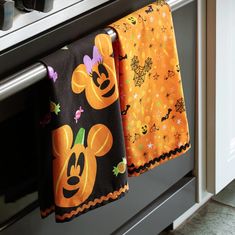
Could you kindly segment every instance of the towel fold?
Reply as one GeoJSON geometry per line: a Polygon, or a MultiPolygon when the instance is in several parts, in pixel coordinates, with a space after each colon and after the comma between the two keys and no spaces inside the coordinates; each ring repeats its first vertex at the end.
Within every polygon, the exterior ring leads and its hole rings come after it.
{"type": "Polygon", "coordinates": [[[130,176],[137,175],[146,171],[180,155],[189,149],[190,145],[189,137],[189,133],[180,73],[180,68],[177,53],[176,44],[170,7],[163,1],[158,1],[155,3],[147,6],[121,19],[110,25],[118,34],[118,40],[116,41],[114,50],[118,64],[121,110],[125,138],[128,168],[128,172],[130,176]]]}
{"type": "Polygon", "coordinates": [[[48,68],[48,80],[45,85],[45,93],[50,95],[50,110],[47,114],[44,106],[40,123],[41,127],[41,152],[40,157],[41,163],[40,167],[41,177],[39,196],[41,208],[41,214],[43,218],[55,210],[56,222],[62,222],[67,221],[81,214],[122,197],[128,191],[126,163],[124,143],[119,102],[119,95],[111,39],[104,31],[100,30],[69,45],[41,60],[48,68]]]}

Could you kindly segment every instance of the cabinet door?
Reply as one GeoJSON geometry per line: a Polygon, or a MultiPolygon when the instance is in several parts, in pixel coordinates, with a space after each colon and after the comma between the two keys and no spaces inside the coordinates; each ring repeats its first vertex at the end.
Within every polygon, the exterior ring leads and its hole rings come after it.
{"type": "Polygon", "coordinates": [[[217,193],[235,178],[235,13],[235,0],[207,0],[207,14],[208,18],[207,31],[207,151],[207,190],[212,193],[217,193]]]}

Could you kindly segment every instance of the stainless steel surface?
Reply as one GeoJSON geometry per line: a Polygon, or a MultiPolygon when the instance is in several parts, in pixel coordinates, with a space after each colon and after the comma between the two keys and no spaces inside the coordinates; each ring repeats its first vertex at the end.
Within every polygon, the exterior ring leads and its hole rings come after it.
{"type": "Polygon", "coordinates": [[[116,39],[116,35],[117,37],[115,30],[111,28],[105,28],[105,30],[110,37],[111,37],[112,41],[115,41],[116,39]]]}
{"type": "MultiPolygon", "coordinates": [[[[20,91],[27,87],[28,87],[36,82],[45,78],[47,72],[45,66],[39,63],[37,63],[26,69],[21,71],[18,73],[6,78],[0,82],[0,101],[10,96],[15,93],[20,91]]],[[[173,11],[195,0],[169,0],[168,3],[171,7],[173,11]]],[[[106,29],[107,33],[112,37],[112,40],[115,40],[116,36],[116,34],[113,29],[106,29]]],[[[87,1],[92,1],[90,0],[84,0],[83,2],[86,6],[87,8],[87,1]]],[[[96,4],[100,3],[103,0],[95,0],[96,4]]],[[[78,4],[80,5],[82,9],[82,5],[78,4]]],[[[0,42],[0,46],[1,48],[1,44],[0,42]]],[[[44,28],[46,25],[45,23],[44,28]]],[[[35,30],[30,30],[33,31],[35,30]]]]}
{"type": "Polygon", "coordinates": [[[53,9],[53,6],[54,0],[15,0],[16,4],[16,7],[21,10],[28,12],[30,12],[34,10],[47,13],[53,9]]]}
{"type": "Polygon", "coordinates": [[[45,66],[40,63],[37,63],[7,78],[2,81],[0,81],[0,100],[2,100],[18,92],[27,87],[46,77],[47,73],[45,66]]]}
{"type": "Polygon", "coordinates": [[[194,1],[195,0],[167,0],[167,2],[171,7],[173,11],[178,9],[194,1]]]}
{"type": "Polygon", "coordinates": [[[103,3],[110,1],[108,0],[65,0],[67,1],[59,0],[54,1],[54,6],[53,10],[48,13],[45,13],[34,11],[26,13],[15,9],[15,15],[14,19],[13,26],[10,30],[6,31],[0,31],[0,51],[4,50],[23,41],[51,28],[59,24],[79,15],[89,10],[98,6],[103,3]]]}
{"type": "MultiPolygon", "coordinates": [[[[38,207],[38,204],[37,195],[35,195],[36,197],[36,199],[35,199],[29,204],[13,216],[11,218],[10,216],[8,220],[3,222],[2,224],[0,220],[0,232],[1,232],[12,225],[30,212],[38,207]]],[[[15,203],[12,204],[15,206],[15,203]]]]}
{"type": "Polygon", "coordinates": [[[11,28],[13,23],[14,11],[14,2],[10,0],[6,1],[7,0],[0,0],[0,30],[6,31],[7,30],[11,28]]]}

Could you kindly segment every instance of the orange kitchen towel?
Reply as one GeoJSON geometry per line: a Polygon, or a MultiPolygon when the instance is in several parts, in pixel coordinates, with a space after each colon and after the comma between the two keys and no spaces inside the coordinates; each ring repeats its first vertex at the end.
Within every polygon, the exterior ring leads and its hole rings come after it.
{"type": "Polygon", "coordinates": [[[129,176],[136,176],[182,154],[188,150],[190,145],[188,124],[185,109],[185,105],[181,79],[179,62],[178,58],[172,18],[170,7],[163,1],[158,1],[155,3],[147,6],[117,21],[109,26],[115,29],[118,35],[118,39],[115,44],[114,49],[118,63],[119,83],[121,110],[125,139],[128,168],[129,176]]]}

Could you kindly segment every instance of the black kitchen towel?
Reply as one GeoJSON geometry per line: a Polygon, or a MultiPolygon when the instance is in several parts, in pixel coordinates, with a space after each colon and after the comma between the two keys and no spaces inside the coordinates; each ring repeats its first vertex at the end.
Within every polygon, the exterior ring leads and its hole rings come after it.
{"type": "Polygon", "coordinates": [[[40,163],[40,184],[39,197],[41,208],[41,214],[43,218],[55,210],[56,222],[68,221],[81,214],[122,197],[128,190],[125,151],[119,104],[119,95],[111,39],[102,29],[57,51],[40,61],[47,66],[48,78],[44,83],[44,91],[41,95],[44,106],[39,108],[43,115],[40,122],[41,129],[40,163]],[[46,105],[47,98],[50,103],[46,105]]]}

